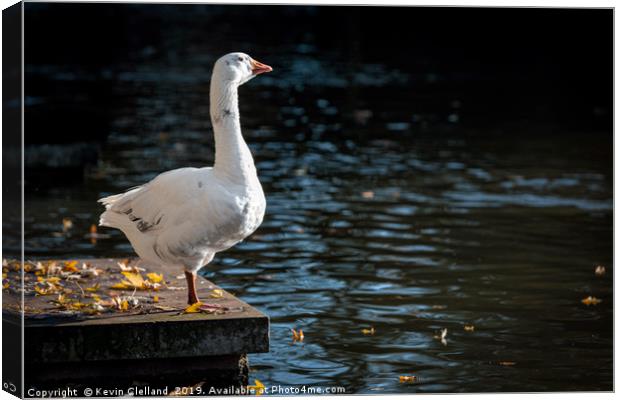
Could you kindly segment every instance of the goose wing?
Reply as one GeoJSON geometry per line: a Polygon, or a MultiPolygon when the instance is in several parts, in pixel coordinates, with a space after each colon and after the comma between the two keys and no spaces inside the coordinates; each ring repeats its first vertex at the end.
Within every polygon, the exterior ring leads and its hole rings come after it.
{"type": "Polygon", "coordinates": [[[200,188],[195,184],[197,168],[183,168],[163,173],[148,183],[121,194],[105,197],[99,200],[106,208],[100,219],[100,225],[122,229],[132,224],[140,233],[147,234],[156,232],[164,226],[166,220],[174,220],[184,206],[196,199],[196,194],[200,188]]]}

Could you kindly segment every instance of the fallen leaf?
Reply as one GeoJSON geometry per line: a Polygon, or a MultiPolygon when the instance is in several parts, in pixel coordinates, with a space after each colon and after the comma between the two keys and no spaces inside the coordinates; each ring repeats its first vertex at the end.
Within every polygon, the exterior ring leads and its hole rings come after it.
{"type": "Polygon", "coordinates": [[[213,298],[222,298],[223,296],[223,290],[219,289],[215,289],[210,293],[210,297],[213,298]]]}
{"type": "Polygon", "coordinates": [[[602,300],[592,296],[588,296],[588,297],[581,300],[581,302],[585,305],[589,306],[592,305],[597,305],[602,302],[602,300]]]}
{"type": "Polygon", "coordinates": [[[472,324],[465,324],[464,326],[464,330],[469,332],[473,332],[475,329],[474,325],[472,324]]]}
{"type": "Polygon", "coordinates": [[[374,196],[374,192],[372,191],[365,191],[361,193],[362,197],[366,199],[372,199],[374,196]]]}
{"type": "Polygon", "coordinates": [[[58,277],[54,277],[44,278],[40,276],[38,277],[37,278],[37,282],[42,283],[48,283],[52,285],[56,285],[60,283],[60,278],[58,277]]]}
{"type": "Polygon", "coordinates": [[[140,272],[136,271],[121,271],[121,273],[127,279],[115,284],[111,286],[111,289],[124,290],[136,289],[137,290],[150,290],[148,289],[158,290],[162,286],[158,283],[154,283],[150,281],[144,280],[140,272]]]}
{"type": "Polygon", "coordinates": [[[163,274],[152,273],[152,272],[146,274],[148,279],[153,282],[156,283],[160,283],[163,279],[163,274]]]}
{"type": "Polygon", "coordinates": [[[124,271],[120,272],[126,277],[130,285],[136,288],[143,288],[145,284],[145,282],[143,278],[140,273],[124,271]]]}
{"type": "Polygon", "coordinates": [[[85,289],[86,291],[91,292],[95,292],[99,290],[101,284],[97,283],[96,284],[92,286],[85,289]]]}
{"type": "Polygon", "coordinates": [[[93,277],[97,277],[102,270],[91,266],[83,262],[82,267],[80,274],[84,277],[88,277],[86,278],[93,277]]]}
{"type": "Polygon", "coordinates": [[[295,329],[291,329],[293,336],[293,342],[303,342],[304,339],[304,335],[303,330],[299,329],[299,331],[298,333],[295,329]]]}
{"type": "Polygon", "coordinates": [[[79,272],[79,270],[77,267],[78,261],[74,261],[76,260],[72,261],[67,261],[64,266],[63,269],[64,271],[71,272],[79,272]]]}
{"type": "Polygon", "coordinates": [[[103,300],[98,302],[98,304],[104,307],[113,308],[123,311],[127,311],[127,310],[136,308],[139,306],[139,302],[137,298],[132,296],[116,296],[109,300],[103,300]]]}
{"type": "Polygon", "coordinates": [[[447,328],[443,328],[440,332],[439,334],[434,335],[434,339],[437,339],[441,341],[441,342],[444,346],[447,345],[447,341],[446,338],[448,331],[448,329],[447,328]]]}
{"type": "Polygon", "coordinates": [[[123,281],[124,282],[117,283],[110,286],[111,289],[120,290],[126,290],[133,289],[133,286],[129,285],[123,281]]]}
{"type": "Polygon", "coordinates": [[[61,274],[62,270],[62,267],[61,267],[54,262],[51,262],[47,267],[46,275],[50,276],[51,275],[57,275],[61,274]]]}
{"type": "Polygon", "coordinates": [[[129,260],[123,260],[119,262],[116,264],[120,267],[121,271],[130,271],[133,269],[130,267],[128,267],[129,260]]]}
{"type": "Polygon", "coordinates": [[[375,334],[375,330],[374,327],[371,326],[370,329],[362,329],[362,333],[365,335],[373,335],[375,334]]]}
{"type": "Polygon", "coordinates": [[[201,302],[197,302],[193,304],[186,307],[182,313],[184,314],[189,313],[197,313],[201,312],[201,307],[203,303],[201,302]]]}
{"type": "Polygon", "coordinates": [[[66,217],[62,219],[63,228],[63,232],[66,232],[73,227],[73,223],[71,219],[66,217]]]}
{"type": "Polygon", "coordinates": [[[158,296],[154,296],[152,300],[153,300],[153,303],[157,303],[159,302],[159,298],[158,296]]]}
{"type": "Polygon", "coordinates": [[[38,286],[34,286],[34,291],[35,291],[37,295],[41,295],[42,296],[52,294],[48,292],[50,291],[42,288],[38,286]]]}
{"type": "Polygon", "coordinates": [[[414,376],[399,376],[399,382],[402,383],[412,383],[416,381],[418,377],[414,376]]]}
{"type": "Polygon", "coordinates": [[[257,396],[263,394],[265,390],[265,387],[263,383],[257,379],[255,379],[255,385],[249,385],[248,388],[249,390],[253,390],[257,396]]]}
{"type": "Polygon", "coordinates": [[[604,266],[598,265],[600,266],[596,266],[595,271],[595,275],[600,277],[601,276],[605,275],[606,271],[606,269],[604,266]]]}
{"type": "Polygon", "coordinates": [[[11,286],[10,285],[8,281],[6,282],[4,282],[3,285],[3,289],[7,289],[11,286]]]}

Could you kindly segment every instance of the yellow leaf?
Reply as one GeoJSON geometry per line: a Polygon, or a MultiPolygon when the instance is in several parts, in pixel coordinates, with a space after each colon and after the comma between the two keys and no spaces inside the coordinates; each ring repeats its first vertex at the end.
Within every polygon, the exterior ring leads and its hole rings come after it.
{"type": "Polygon", "coordinates": [[[473,332],[475,329],[474,325],[472,324],[468,324],[464,325],[464,330],[469,332],[473,332]]]}
{"type": "Polygon", "coordinates": [[[304,334],[302,330],[300,329],[298,333],[295,329],[291,329],[293,336],[293,341],[296,342],[298,341],[301,342],[304,340],[304,334]]]}
{"type": "Polygon", "coordinates": [[[127,311],[129,308],[129,304],[127,300],[123,300],[120,305],[120,310],[123,311],[127,311]]]}
{"type": "Polygon", "coordinates": [[[159,298],[158,296],[154,296],[153,299],[153,303],[157,303],[159,302],[159,298]]]}
{"type": "Polygon", "coordinates": [[[77,261],[73,260],[75,261],[70,261],[66,262],[64,267],[63,269],[64,271],[75,272],[79,272],[79,270],[77,267],[78,261],[77,261]]]}
{"type": "Polygon", "coordinates": [[[8,289],[9,287],[9,283],[8,281],[4,283],[3,284],[3,289],[8,289]]]}
{"type": "Polygon", "coordinates": [[[42,289],[38,286],[35,286],[34,288],[35,292],[39,295],[47,295],[49,294],[47,290],[42,289]]]}
{"type": "Polygon", "coordinates": [[[588,296],[587,298],[581,300],[582,303],[588,306],[592,305],[596,305],[602,302],[602,300],[592,296],[588,296]]]}
{"type": "Polygon", "coordinates": [[[85,303],[82,303],[78,301],[77,302],[71,303],[70,306],[71,308],[79,310],[80,309],[84,308],[86,305],[85,303]]]}
{"type": "Polygon", "coordinates": [[[265,387],[263,383],[257,379],[255,379],[255,385],[252,385],[248,386],[248,389],[253,390],[257,396],[260,395],[264,394],[265,387]]]}
{"type": "Polygon", "coordinates": [[[210,293],[210,297],[213,298],[222,298],[223,296],[223,290],[219,289],[215,289],[210,293]]]}
{"type": "Polygon", "coordinates": [[[86,291],[91,292],[95,292],[99,290],[101,284],[97,283],[96,284],[92,286],[85,289],[86,291]]]}
{"type": "Polygon", "coordinates": [[[133,289],[133,286],[126,284],[129,282],[124,281],[123,282],[117,283],[111,286],[110,288],[113,289],[120,290],[124,290],[133,289]]]}
{"type": "Polygon", "coordinates": [[[147,273],[147,278],[154,283],[158,283],[162,281],[163,279],[163,274],[151,273],[147,273]]]}
{"type": "Polygon", "coordinates": [[[136,272],[122,271],[121,273],[124,275],[132,286],[139,289],[143,288],[145,286],[145,282],[141,274],[136,272]]]}
{"type": "Polygon", "coordinates": [[[416,381],[418,377],[414,376],[399,376],[399,382],[402,383],[411,383],[416,381]]]}
{"type": "Polygon", "coordinates": [[[373,335],[375,334],[375,330],[374,327],[371,326],[370,329],[362,329],[362,333],[365,335],[373,335]]]}
{"type": "Polygon", "coordinates": [[[183,313],[197,313],[201,312],[200,306],[201,307],[203,303],[202,302],[198,302],[191,305],[190,305],[184,309],[183,313]]]}

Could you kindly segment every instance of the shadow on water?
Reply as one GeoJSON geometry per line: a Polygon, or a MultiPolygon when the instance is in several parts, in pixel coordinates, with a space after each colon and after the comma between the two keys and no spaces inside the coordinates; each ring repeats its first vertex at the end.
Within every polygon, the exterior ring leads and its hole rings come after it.
{"type": "MultiPolygon", "coordinates": [[[[339,38],[330,46],[323,31],[312,27],[320,16],[329,28],[338,14],[315,8],[280,9],[293,33],[284,39],[277,28],[266,29],[254,39],[231,22],[253,24],[262,12],[218,7],[196,7],[192,13],[167,8],[169,22],[161,18],[161,9],[132,6],[107,16],[126,22],[113,44],[131,37],[124,53],[105,48],[108,59],[93,58],[92,66],[72,60],[75,70],[46,59],[33,59],[26,69],[34,82],[49,82],[31,87],[32,114],[48,116],[25,131],[32,136],[27,185],[25,233],[27,257],[109,257],[133,254],[121,232],[106,230],[110,237],[93,243],[84,236],[101,211],[95,199],[144,182],[171,168],[211,165],[213,146],[208,115],[209,65],[225,51],[241,49],[274,66],[275,71],[241,88],[241,119],[269,202],[263,226],[242,244],[217,256],[204,275],[271,316],[271,353],[252,356],[252,376],[267,384],[343,386],[351,393],[612,390],[612,143],[607,102],[583,105],[583,115],[563,114],[563,122],[552,112],[561,96],[545,98],[545,87],[532,105],[519,96],[487,97],[502,74],[481,76],[465,71],[443,72],[421,42],[419,63],[409,71],[391,51],[381,52],[364,27],[368,12],[353,8],[339,38]],[[66,120],[70,147],[58,163],[64,168],[77,158],[77,183],[50,174],[48,157],[61,151],[40,132],[46,124],[59,127],[66,120]],[[136,24],[153,34],[135,39],[125,17],[138,15],[136,24]],[[292,327],[305,331],[305,343],[291,345],[292,327]],[[588,308],[579,301],[592,294],[604,302],[588,308]],[[398,375],[418,375],[417,384],[400,384],[398,375]],[[607,265],[608,276],[596,277],[592,271],[597,264],[607,265]],[[62,233],[62,218],[73,220],[73,229],[62,233]],[[433,335],[448,328],[446,345],[433,335]],[[190,28],[179,27],[178,21],[200,21],[190,28]],[[597,130],[580,128],[581,117],[597,130]],[[373,326],[375,335],[364,335],[361,330],[373,326]]],[[[19,251],[18,216],[5,216],[5,253],[19,251]]],[[[91,48],[83,57],[98,55],[91,48]]],[[[32,16],[42,18],[47,8],[32,16]]]]}

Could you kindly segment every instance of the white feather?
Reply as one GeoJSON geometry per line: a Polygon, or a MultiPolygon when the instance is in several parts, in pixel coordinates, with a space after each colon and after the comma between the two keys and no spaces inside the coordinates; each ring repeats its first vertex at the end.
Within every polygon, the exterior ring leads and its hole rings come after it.
{"type": "Polygon", "coordinates": [[[237,86],[250,79],[244,69],[231,72],[238,74],[238,80],[231,80],[230,60],[237,60],[240,53],[233,53],[223,57],[216,63],[212,77],[210,97],[216,147],[216,161],[213,168],[182,168],[162,173],[150,182],[121,194],[105,197],[99,200],[107,209],[100,217],[100,225],[119,229],[126,235],[139,257],[154,263],[178,266],[193,273],[211,261],[215,253],[227,249],[242,240],[256,230],[262,221],[265,209],[265,200],[250,151],[242,136],[239,120],[237,86]]]}

